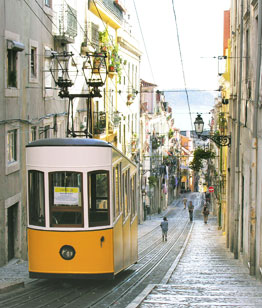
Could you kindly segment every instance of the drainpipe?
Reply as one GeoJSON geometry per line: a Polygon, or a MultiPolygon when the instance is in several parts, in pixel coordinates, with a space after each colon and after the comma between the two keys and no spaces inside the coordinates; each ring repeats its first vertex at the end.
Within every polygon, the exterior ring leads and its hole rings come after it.
{"type": "Polygon", "coordinates": [[[240,136],[241,120],[240,115],[241,117],[241,107],[242,85],[242,74],[243,52],[243,0],[241,0],[241,10],[240,14],[241,18],[240,29],[240,61],[239,66],[240,64],[239,75],[238,93],[237,104],[238,108],[237,121],[237,134],[236,157],[236,168],[235,172],[236,172],[235,176],[236,182],[236,188],[235,192],[236,196],[234,204],[234,220],[235,218],[234,225],[234,258],[238,260],[239,246],[239,204],[240,182],[240,136]]]}
{"type": "Polygon", "coordinates": [[[261,36],[262,18],[262,0],[258,0],[258,39],[256,75],[255,90],[254,112],[253,123],[252,153],[252,161],[251,168],[252,172],[251,185],[251,195],[250,218],[250,274],[255,276],[256,270],[256,223],[257,193],[257,174],[258,170],[257,166],[258,162],[257,158],[258,156],[258,129],[257,116],[259,104],[260,79],[261,65],[261,40],[262,34],[261,36]]]}

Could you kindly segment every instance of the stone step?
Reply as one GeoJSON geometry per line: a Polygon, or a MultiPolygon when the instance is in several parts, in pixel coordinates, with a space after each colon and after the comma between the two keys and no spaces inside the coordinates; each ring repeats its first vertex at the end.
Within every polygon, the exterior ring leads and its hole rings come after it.
{"type": "Polygon", "coordinates": [[[250,297],[250,296],[246,297],[232,296],[234,297],[220,296],[183,296],[177,295],[171,296],[170,294],[165,296],[158,293],[156,294],[151,294],[145,299],[143,303],[140,307],[148,307],[144,304],[150,304],[149,308],[150,307],[162,307],[175,307],[179,308],[184,307],[193,307],[197,305],[197,307],[233,307],[262,307],[262,302],[261,298],[250,297]]]}
{"type": "Polygon", "coordinates": [[[189,277],[171,277],[168,283],[172,284],[176,284],[181,283],[193,285],[196,284],[201,285],[216,285],[221,286],[219,285],[236,286],[240,286],[238,285],[247,286],[254,286],[254,287],[258,286],[257,282],[254,280],[248,280],[245,278],[239,279],[241,278],[235,277],[212,277],[208,276],[204,277],[198,277],[200,278],[193,276],[193,277],[187,276],[189,277]]]}
{"type": "Polygon", "coordinates": [[[166,285],[157,285],[152,293],[160,292],[162,294],[169,294],[173,295],[178,294],[191,295],[198,295],[198,296],[202,295],[209,296],[213,295],[220,296],[220,295],[227,296],[237,296],[244,297],[248,296],[255,297],[261,297],[262,301],[262,290],[261,286],[232,286],[230,289],[230,286],[217,286],[208,285],[210,286],[197,285],[193,285],[177,284],[178,285],[171,284],[166,285]]]}
{"type": "Polygon", "coordinates": [[[242,287],[232,286],[230,289],[227,285],[227,288],[215,286],[191,285],[180,284],[176,285],[171,284],[167,285],[156,285],[151,292],[139,307],[175,307],[179,308],[196,306],[199,307],[262,307],[262,292],[261,285],[258,287],[248,287],[240,286],[242,287]]]}

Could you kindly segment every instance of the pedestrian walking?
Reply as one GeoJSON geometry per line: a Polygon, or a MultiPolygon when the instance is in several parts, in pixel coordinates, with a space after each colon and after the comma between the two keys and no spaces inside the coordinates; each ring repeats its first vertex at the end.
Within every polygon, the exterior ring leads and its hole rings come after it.
{"type": "Polygon", "coordinates": [[[187,199],[188,198],[184,198],[183,201],[184,205],[184,209],[186,209],[187,199]]]}
{"type": "Polygon", "coordinates": [[[207,204],[205,203],[203,208],[202,213],[204,217],[204,222],[206,225],[208,220],[209,210],[207,204]]]}
{"type": "Polygon", "coordinates": [[[168,226],[168,222],[166,217],[163,217],[163,220],[160,224],[160,226],[162,230],[162,241],[167,241],[167,236],[168,226]]]}
{"type": "Polygon", "coordinates": [[[189,201],[189,203],[188,208],[190,221],[193,221],[193,217],[194,205],[193,206],[192,201],[189,201]]]}

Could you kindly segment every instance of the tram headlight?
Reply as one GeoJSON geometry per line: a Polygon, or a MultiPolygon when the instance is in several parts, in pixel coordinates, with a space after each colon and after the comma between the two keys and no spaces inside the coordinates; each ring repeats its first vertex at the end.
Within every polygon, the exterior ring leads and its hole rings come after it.
{"type": "Polygon", "coordinates": [[[60,252],[59,252],[62,258],[66,260],[70,260],[74,258],[75,254],[75,249],[71,246],[69,245],[65,245],[61,247],[60,252]]]}

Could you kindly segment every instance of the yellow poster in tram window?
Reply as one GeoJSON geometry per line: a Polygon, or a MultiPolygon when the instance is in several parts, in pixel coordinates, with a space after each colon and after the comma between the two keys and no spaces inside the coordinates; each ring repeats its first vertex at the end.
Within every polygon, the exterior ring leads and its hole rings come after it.
{"type": "Polygon", "coordinates": [[[77,187],[54,187],[54,204],[57,205],[78,205],[79,203],[79,188],[77,187]]]}

